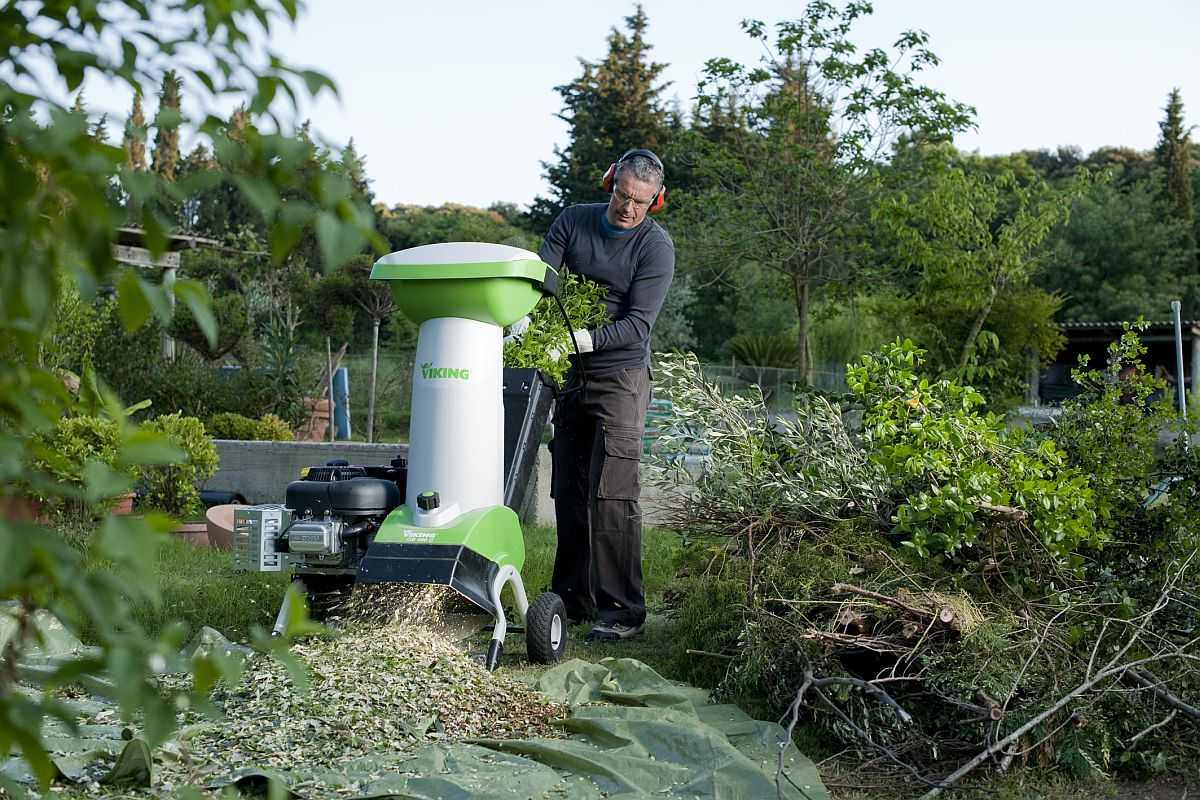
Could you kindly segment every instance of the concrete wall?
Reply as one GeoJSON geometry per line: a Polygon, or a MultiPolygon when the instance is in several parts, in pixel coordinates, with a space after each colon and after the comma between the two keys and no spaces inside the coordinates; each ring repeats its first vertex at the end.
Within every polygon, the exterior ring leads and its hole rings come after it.
{"type": "MultiPolygon", "coordinates": [[[[238,492],[253,504],[283,502],[286,485],[297,479],[303,467],[322,465],[332,459],[344,459],[351,464],[388,464],[395,456],[407,454],[407,444],[374,444],[343,442],[330,443],[308,442],[278,442],[215,440],[220,462],[218,472],[201,486],[205,489],[238,492]]],[[[550,496],[551,457],[546,443],[538,448],[536,467],[522,516],[523,520],[553,527],[555,523],[553,500],[550,496]]],[[[665,511],[664,500],[649,480],[654,468],[642,463],[643,492],[641,504],[645,523],[651,525],[661,521],[665,511]]]]}
{"type": "Polygon", "coordinates": [[[302,467],[323,465],[329,460],[344,459],[351,464],[388,464],[394,457],[407,455],[407,444],[373,444],[349,442],[279,442],[214,440],[220,460],[218,472],[201,486],[205,489],[239,492],[252,504],[283,502],[287,484],[298,479],[302,467]]]}

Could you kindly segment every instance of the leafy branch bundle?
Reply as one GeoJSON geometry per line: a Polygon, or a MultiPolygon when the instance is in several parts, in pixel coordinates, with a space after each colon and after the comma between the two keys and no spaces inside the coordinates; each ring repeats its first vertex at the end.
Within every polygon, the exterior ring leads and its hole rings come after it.
{"type": "MultiPolygon", "coordinates": [[[[505,367],[539,369],[561,387],[569,366],[567,355],[573,352],[573,345],[557,304],[553,298],[543,298],[529,315],[529,327],[518,337],[506,341],[503,354],[505,367]]],[[[560,275],[560,298],[574,329],[593,330],[609,322],[606,305],[602,302],[606,292],[605,287],[573,273],[564,271],[560,275]]]]}
{"type": "Polygon", "coordinates": [[[1200,507],[1200,460],[1184,449],[1157,447],[1168,413],[1147,404],[1155,385],[1142,371],[1134,332],[1112,348],[1109,368],[1076,376],[1091,392],[1064,408],[1059,428],[1048,434],[1008,428],[981,409],[984,400],[968,385],[921,376],[923,351],[899,341],[865,357],[847,373],[854,407],[844,409],[820,396],[799,395],[789,413],[772,417],[758,393],[730,397],[705,380],[693,356],[662,357],[656,370],[675,404],[676,421],[657,449],[665,469],[664,488],[679,495],[674,523],[693,539],[672,597],[680,668],[694,680],[714,682],[724,695],[770,704],[790,724],[811,723],[825,738],[934,795],[984,765],[1001,772],[1014,763],[1034,762],[1081,775],[1161,769],[1195,755],[1184,728],[1200,723],[1200,650],[1196,627],[1196,520],[1200,507]],[[712,453],[694,477],[682,472],[698,441],[712,453]],[[1166,484],[1168,497],[1146,503],[1166,484]],[[845,423],[861,413],[861,431],[845,423]],[[719,654],[724,658],[696,658],[695,651],[719,654]]]}

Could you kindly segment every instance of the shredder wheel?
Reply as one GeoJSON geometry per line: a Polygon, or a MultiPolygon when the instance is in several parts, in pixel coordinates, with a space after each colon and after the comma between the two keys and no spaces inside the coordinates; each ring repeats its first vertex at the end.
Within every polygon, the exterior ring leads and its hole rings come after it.
{"type": "Polygon", "coordinates": [[[558,663],[566,650],[567,638],[567,617],[564,603],[558,595],[551,592],[542,592],[529,607],[526,618],[526,636],[528,657],[532,662],[542,664],[558,663]]]}

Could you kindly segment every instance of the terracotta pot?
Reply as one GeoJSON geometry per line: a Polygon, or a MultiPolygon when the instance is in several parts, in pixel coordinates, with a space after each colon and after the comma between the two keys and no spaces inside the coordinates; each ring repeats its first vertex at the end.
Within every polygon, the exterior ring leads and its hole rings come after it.
{"type": "Polygon", "coordinates": [[[234,524],[234,510],[242,506],[234,504],[223,504],[208,509],[206,513],[206,531],[208,544],[219,549],[227,550],[232,549],[234,524]]]}
{"type": "Polygon", "coordinates": [[[207,524],[203,522],[197,523],[185,523],[174,530],[173,534],[197,546],[208,546],[210,543],[207,528],[207,524]]]}
{"type": "Polygon", "coordinates": [[[12,522],[40,522],[44,521],[42,514],[43,506],[41,501],[31,497],[5,495],[0,497],[0,518],[12,522]]]}

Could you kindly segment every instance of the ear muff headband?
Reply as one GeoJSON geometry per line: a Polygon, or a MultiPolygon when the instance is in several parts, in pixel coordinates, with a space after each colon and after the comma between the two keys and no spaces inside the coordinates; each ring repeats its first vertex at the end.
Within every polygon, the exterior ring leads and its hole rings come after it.
{"type": "MultiPolygon", "coordinates": [[[[613,191],[616,172],[619,165],[626,160],[634,156],[643,156],[655,163],[665,176],[665,168],[659,157],[650,150],[642,149],[633,149],[624,153],[618,160],[610,165],[602,177],[601,186],[602,190],[609,193],[613,191]]],[[[648,213],[653,214],[658,212],[665,206],[666,192],[665,182],[647,209],[648,213]]]]}

